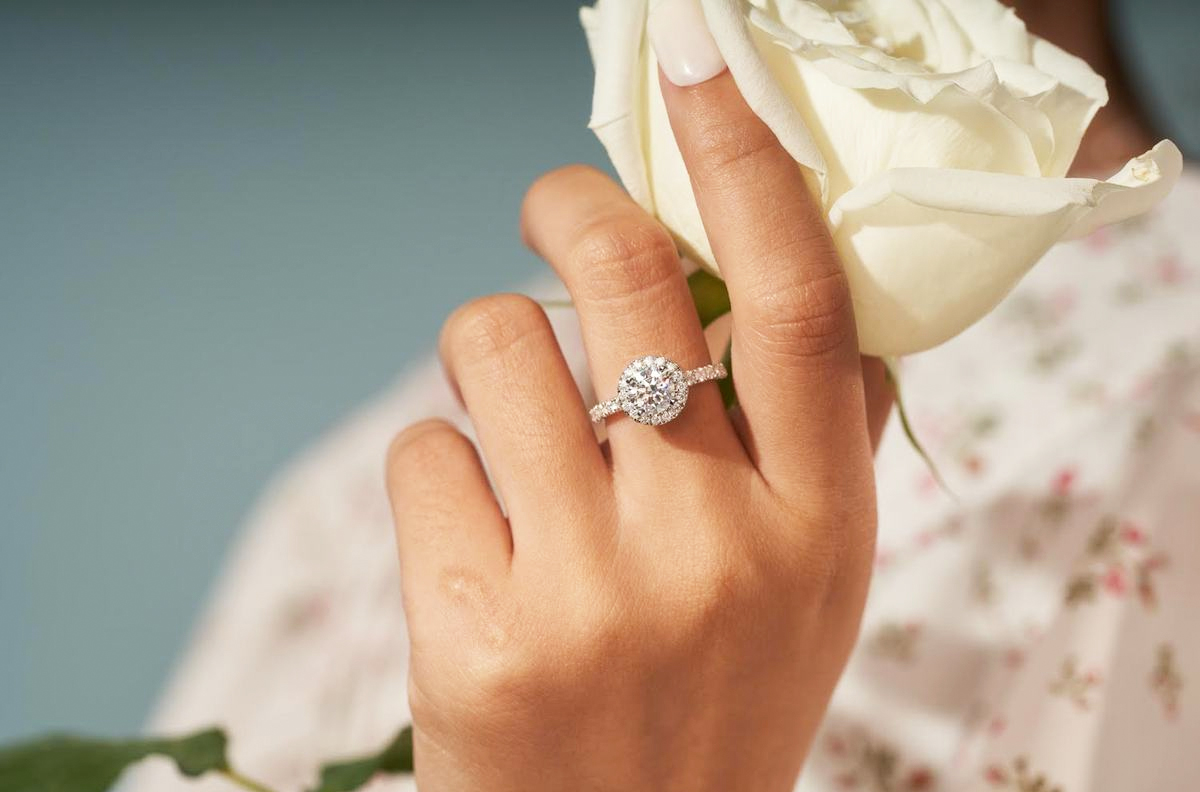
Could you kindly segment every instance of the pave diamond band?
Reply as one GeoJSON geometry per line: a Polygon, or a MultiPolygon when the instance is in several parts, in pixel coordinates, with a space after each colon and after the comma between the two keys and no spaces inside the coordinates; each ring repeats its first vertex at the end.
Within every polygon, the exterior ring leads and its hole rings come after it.
{"type": "Polygon", "coordinates": [[[665,357],[652,355],[636,359],[629,364],[620,377],[617,396],[594,406],[589,412],[592,421],[597,422],[622,411],[638,422],[656,426],[666,424],[678,416],[686,405],[689,388],[696,384],[725,378],[729,374],[722,363],[716,363],[685,371],[675,362],[665,357]]]}
{"type": "Polygon", "coordinates": [[[710,364],[684,372],[689,386],[715,380],[725,379],[728,375],[725,365],[722,363],[710,364]]]}

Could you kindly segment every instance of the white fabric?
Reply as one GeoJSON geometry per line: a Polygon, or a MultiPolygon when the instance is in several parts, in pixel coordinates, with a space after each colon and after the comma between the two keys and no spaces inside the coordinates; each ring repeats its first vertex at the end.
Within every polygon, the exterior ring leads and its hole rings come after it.
{"type": "MultiPolygon", "coordinates": [[[[946,346],[906,361],[902,383],[917,430],[942,468],[958,500],[940,491],[893,421],[878,457],[881,531],[878,567],[860,640],[798,789],[807,791],[1188,792],[1200,788],[1200,621],[1194,613],[1200,598],[1200,225],[1200,173],[1189,171],[1173,195],[1149,217],[1056,248],[992,316],[946,346]]],[[[382,482],[383,451],[394,432],[414,419],[439,413],[467,426],[433,362],[422,366],[301,459],[272,489],[255,515],[152,726],[175,733],[220,722],[230,728],[237,767],[286,791],[309,786],[319,761],[377,748],[406,720],[406,642],[391,527],[382,482]]],[[[161,762],[138,774],[133,790],[228,790],[223,781],[182,782],[161,762]]],[[[570,312],[556,311],[557,328],[577,372],[582,373],[581,349],[570,312]]],[[[412,790],[410,779],[377,779],[371,790],[412,790]]]]}

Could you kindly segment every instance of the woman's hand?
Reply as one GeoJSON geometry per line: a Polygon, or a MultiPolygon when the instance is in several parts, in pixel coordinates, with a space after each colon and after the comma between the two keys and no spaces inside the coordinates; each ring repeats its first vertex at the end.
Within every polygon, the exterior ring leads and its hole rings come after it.
{"type": "MultiPolygon", "coordinates": [[[[889,408],[880,365],[860,362],[846,278],[798,167],[742,100],[728,72],[686,89],[663,81],[668,108],[733,304],[733,356],[741,412],[727,414],[715,383],[694,386],[682,416],[658,429],[618,416],[610,419],[607,450],[597,443],[581,398],[541,308],[525,296],[499,295],[469,303],[448,320],[440,343],[445,365],[472,417],[497,490],[494,494],[474,446],[448,424],[434,420],[409,427],[392,444],[389,470],[412,646],[410,694],[415,727],[416,771],[421,790],[628,790],[790,790],[855,637],[868,584],[876,528],[871,443],[889,408]]],[[[692,369],[710,358],[670,235],[606,176],[585,167],[568,167],[541,178],[527,195],[521,220],[525,239],[559,272],[578,309],[593,378],[606,398],[631,358],[661,353],[692,369]]]]}

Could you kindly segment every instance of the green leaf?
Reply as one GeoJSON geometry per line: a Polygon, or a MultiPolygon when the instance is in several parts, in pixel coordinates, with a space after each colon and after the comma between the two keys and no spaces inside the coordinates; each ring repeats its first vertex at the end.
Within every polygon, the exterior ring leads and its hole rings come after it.
{"type": "Polygon", "coordinates": [[[52,735],[19,745],[0,749],[0,790],[7,792],[107,792],[128,767],[151,755],[161,755],[172,759],[182,774],[193,778],[211,771],[229,772],[226,750],[227,740],[225,733],[218,729],[208,729],[182,738],[170,739],[99,740],[67,735],[52,735]]]}
{"type": "Polygon", "coordinates": [[[728,290],[723,280],[700,268],[686,279],[699,315],[702,327],[706,327],[718,318],[730,312],[731,308],[728,290]]]}
{"type": "Polygon", "coordinates": [[[895,399],[896,410],[904,433],[911,446],[915,450],[925,463],[935,480],[944,492],[953,498],[956,497],[943,478],[935,462],[919,440],[911,424],[901,392],[897,360],[890,358],[883,359],[888,380],[892,383],[895,399]]]}
{"type": "Polygon", "coordinates": [[[412,727],[408,726],[401,730],[389,744],[377,754],[359,759],[329,764],[321,768],[320,783],[312,792],[348,792],[359,789],[380,773],[399,774],[413,772],[413,760],[412,727]]]}
{"type": "Polygon", "coordinates": [[[737,405],[737,396],[733,376],[732,351],[732,339],[727,346],[722,361],[726,368],[728,376],[717,383],[726,409],[731,409],[737,405]]]}

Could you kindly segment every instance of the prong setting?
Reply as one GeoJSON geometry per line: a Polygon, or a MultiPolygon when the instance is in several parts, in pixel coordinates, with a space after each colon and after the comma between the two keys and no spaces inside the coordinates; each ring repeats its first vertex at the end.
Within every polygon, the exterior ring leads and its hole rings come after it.
{"type": "Polygon", "coordinates": [[[622,410],[637,423],[656,426],[666,424],[678,416],[686,405],[689,388],[685,372],[673,361],[662,356],[647,356],[631,361],[620,378],[617,398],[622,410]]]}
{"type": "Polygon", "coordinates": [[[714,363],[690,370],[684,370],[677,363],[663,356],[650,355],[636,359],[627,366],[620,378],[617,396],[592,407],[588,413],[592,421],[598,422],[619,412],[624,412],[638,423],[654,426],[661,426],[675,419],[686,406],[690,386],[721,379],[728,375],[723,363],[714,363]]]}

